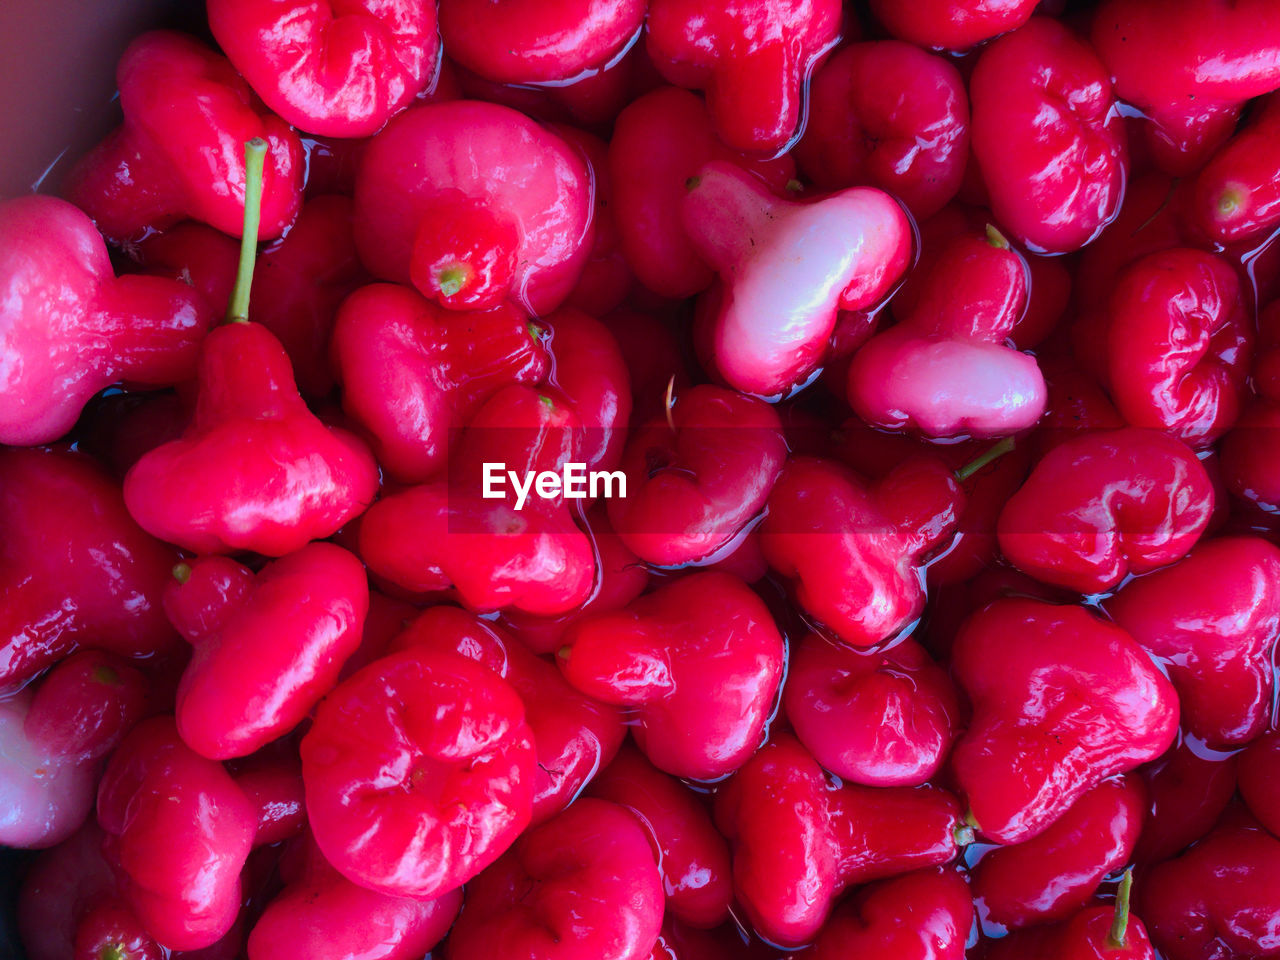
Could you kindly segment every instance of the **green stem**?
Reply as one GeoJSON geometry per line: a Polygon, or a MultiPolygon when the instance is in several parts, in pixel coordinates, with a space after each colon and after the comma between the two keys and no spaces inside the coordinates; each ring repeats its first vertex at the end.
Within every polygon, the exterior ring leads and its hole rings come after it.
{"type": "Polygon", "coordinates": [[[262,138],[253,138],[245,143],[246,174],[244,227],[237,274],[227,314],[227,323],[247,323],[250,298],[261,218],[261,203],[263,187],[263,174],[268,144],[262,138]]]}
{"type": "Polygon", "coordinates": [[[963,482],[988,465],[1014,449],[1016,442],[1014,437],[1006,437],[995,444],[982,454],[958,470],[955,475],[959,481],[963,482]]]}
{"type": "Polygon", "coordinates": [[[1108,945],[1114,948],[1122,948],[1126,946],[1127,927],[1129,918],[1132,881],[1132,868],[1125,870],[1118,889],[1113,922],[1108,937],[1108,945]]]}

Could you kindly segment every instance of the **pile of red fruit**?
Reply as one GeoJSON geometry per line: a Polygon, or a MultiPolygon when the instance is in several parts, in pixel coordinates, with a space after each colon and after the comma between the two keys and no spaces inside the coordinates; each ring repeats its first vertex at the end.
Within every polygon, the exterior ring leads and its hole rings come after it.
{"type": "Polygon", "coordinates": [[[1280,8],[1278,0],[878,0],[846,10],[838,0],[313,0],[207,0],[209,38],[159,31],[137,37],[118,64],[120,126],[42,193],[0,203],[0,844],[41,851],[0,860],[21,875],[15,920],[28,960],[696,960],[794,957],[815,960],[1221,960],[1280,956],[1280,754],[1274,658],[1280,619],[1280,8]]]}

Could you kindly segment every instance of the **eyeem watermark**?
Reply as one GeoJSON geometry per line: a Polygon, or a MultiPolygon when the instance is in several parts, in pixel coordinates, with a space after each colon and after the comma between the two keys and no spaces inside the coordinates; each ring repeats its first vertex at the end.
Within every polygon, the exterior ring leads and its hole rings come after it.
{"type": "Polygon", "coordinates": [[[549,471],[527,471],[522,478],[516,471],[507,470],[506,463],[484,462],[483,467],[483,481],[482,498],[487,499],[506,499],[505,485],[509,483],[516,496],[515,510],[522,510],[532,493],[542,499],[626,498],[626,475],[620,471],[588,471],[585,463],[564,462],[561,472],[549,471]]]}

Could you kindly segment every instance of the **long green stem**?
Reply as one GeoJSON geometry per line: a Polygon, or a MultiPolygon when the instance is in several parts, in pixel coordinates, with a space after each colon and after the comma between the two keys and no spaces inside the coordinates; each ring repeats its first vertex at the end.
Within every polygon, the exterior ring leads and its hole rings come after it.
{"type": "Polygon", "coordinates": [[[956,476],[959,481],[963,482],[986,466],[1015,448],[1015,438],[1007,437],[995,444],[985,452],[956,471],[956,476]]]}
{"type": "Polygon", "coordinates": [[[262,138],[253,138],[245,143],[246,174],[244,227],[237,274],[227,314],[227,323],[248,323],[248,314],[261,218],[261,205],[263,186],[263,174],[268,144],[262,138]]]}
{"type": "Polygon", "coordinates": [[[1129,916],[1132,881],[1132,868],[1125,870],[1118,889],[1113,922],[1108,937],[1108,944],[1115,948],[1123,948],[1126,944],[1127,928],[1129,916]]]}

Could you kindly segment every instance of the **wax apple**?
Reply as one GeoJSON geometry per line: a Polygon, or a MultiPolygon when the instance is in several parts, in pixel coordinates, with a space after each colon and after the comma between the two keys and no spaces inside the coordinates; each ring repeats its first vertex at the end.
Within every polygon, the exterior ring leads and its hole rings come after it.
{"type": "Polygon", "coordinates": [[[1077,606],[1060,606],[1029,599],[996,600],[966,621],[952,650],[952,670],[973,704],[974,718],[952,752],[951,765],[969,807],[968,816],[984,836],[1001,843],[1020,843],[1043,833],[1087,791],[1106,778],[1158,757],[1171,745],[1178,728],[1178,702],[1173,688],[1130,635],[1077,606]]]}
{"type": "Polygon", "coordinates": [[[691,179],[682,210],[685,229],[699,254],[720,274],[722,282],[703,304],[716,371],[733,388],[767,397],[784,393],[803,381],[820,363],[840,311],[873,307],[892,290],[909,264],[913,236],[905,212],[890,196],[874,188],[854,187],[809,205],[778,200],[761,182],[734,165],[712,161],[691,179]]]}
{"type": "Polygon", "coordinates": [[[261,138],[267,143],[260,237],[276,238],[292,223],[301,205],[305,161],[301,141],[287,123],[262,108],[230,62],[198,41],[173,31],[154,31],[138,37],[123,54],[116,73],[124,124],[81,160],[69,176],[65,196],[90,215],[107,239],[119,243],[141,240],[149,231],[166,228],[184,219],[197,219],[233,236],[241,237],[245,211],[247,172],[242,145],[250,139],[261,138]]]}
{"type": "Polygon", "coordinates": [[[535,314],[546,313],[558,306],[573,288],[591,247],[590,184],[585,163],[565,142],[512,109],[480,102],[458,101],[417,106],[396,118],[370,145],[363,158],[356,187],[356,243],[365,265],[378,277],[402,283],[413,280],[424,294],[450,309],[483,309],[510,297],[535,314]]]}
{"type": "Polygon", "coordinates": [[[0,543],[0,687],[19,685],[83,644],[125,657],[145,657],[172,649],[176,638],[161,608],[161,596],[176,555],[141,530],[126,511],[117,483],[87,457],[77,453],[13,449],[0,451],[0,519],[6,532],[0,543]]]}
{"type": "Polygon", "coordinates": [[[757,748],[781,678],[784,648],[771,614],[757,595],[734,577],[713,571],[686,576],[632,602],[624,611],[584,617],[567,629],[559,659],[563,674],[576,688],[600,700],[636,708],[635,740],[655,766],[681,777],[712,780],[735,770],[757,748]]]}
{"type": "Polygon", "coordinates": [[[294,728],[336,683],[342,665],[360,643],[360,631],[369,606],[366,574],[354,555],[332,544],[314,543],[268,565],[256,574],[228,559],[208,556],[180,569],[166,592],[165,607],[170,619],[195,650],[177,691],[176,720],[182,739],[198,753],[216,759],[245,756],[294,728]]]}
{"type": "Polygon", "coordinates": [[[964,50],[986,40],[1019,27],[1030,17],[1036,6],[1033,0],[912,0],[903,3],[892,0],[873,0],[872,8],[876,16],[893,35],[920,46],[964,50]]]}
{"type": "Polygon", "coordinates": [[[30,960],[63,960],[74,955],[76,932],[81,918],[93,905],[116,899],[118,892],[112,869],[103,857],[102,848],[105,835],[95,818],[91,818],[68,839],[35,857],[24,877],[17,898],[17,931],[30,960]]]}
{"type": "Polygon", "coordinates": [[[1235,755],[1213,755],[1191,741],[1184,740],[1158,761],[1141,768],[1150,801],[1148,813],[1132,858],[1139,864],[1157,863],[1171,858],[1211,831],[1235,795],[1237,782],[1237,760],[1235,755]]]}
{"type": "Polygon", "coordinates": [[[867,184],[877,186],[899,197],[918,220],[929,218],[954,197],[961,184],[969,151],[969,104],[961,75],[951,64],[906,42],[883,41],[850,45],[836,54],[815,74],[810,89],[810,113],[805,132],[794,151],[802,171],[821,189],[832,190],[867,184]]]}
{"type": "Polygon", "coordinates": [[[1192,548],[1206,528],[1214,506],[1214,491],[1203,466],[1182,442],[1155,431],[1131,428],[1090,433],[1061,442],[1040,461],[1020,491],[1009,500],[998,521],[1000,549],[1017,567],[1043,581],[1088,594],[1114,588],[1129,573],[1143,573],[1178,560],[1192,548]]]}
{"type": "Polygon", "coordinates": [[[61,661],[44,676],[36,690],[24,723],[24,730],[28,739],[64,762],[94,759],[107,755],[141,718],[146,707],[146,677],[119,657],[97,650],[82,650],[61,661]]]}
{"type": "Polygon", "coordinates": [[[1067,921],[1017,932],[994,943],[988,955],[993,960],[1018,960],[1029,955],[1054,960],[1157,960],[1146,926],[1130,907],[1131,876],[1127,875],[1122,881],[1114,904],[1090,907],[1081,910],[1067,921]]]}
{"type": "Polygon", "coordinates": [[[455,654],[414,650],[383,657],[346,680],[321,704],[301,747],[309,822],[325,858],[349,880],[368,889],[395,896],[432,901],[469,880],[501,855],[530,821],[536,756],[520,698],[504,680],[480,665],[455,654]]]}
{"type": "Polygon", "coordinates": [[[452,960],[474,960],[502,956],[534,956],[560,960],[645,960],[659,935],[663,911],[662,884],[644,831],[629,810],[601,800],[581,799],[557,817],[523,835],[509,853],[468,885],[464,910],[450,937],[449,950],[452,960]]]}
{"type": "Polygon", "coordinates": [[[1076,250],[1093,240],[1118,213],[1127,174],[1127,150],[1121,121],[1115,110],[1108,72],[1089,47],[1062,24],[1046,18],[1036,18],[984,49],[971,80],[974,151],[998,221],[1034,252],[1063,253],[1076,250]]]}
{"type": "Polygon", "coordinates": [[[834,0],[756,0],[726,4],[709,11],[695,0],[651,0],[647,23],[646,48],[658,69],[672,84],[704,90],[719,138],[734,149],[769,154],[783,151],[795,135],[801,118],[805,84],[818,61],[840,38],[841,8],[834,0]]]}
{"type": "Polygon", "coordinates": [[[270,108],[289,123],[309,133],[346,138],[370,136],[430,85],[434,79],[440,52],[435,5],[414,0],[394,0],[390,3],[364,1],[348,7],[325,0],[289,0],[283,4],[255,0],[215,0],[207,6],[210,30],[233,64],[270,108]]]}
{"type": "Polygon", "coordinates": [[[932,778],[950,749],[961,716],[956,691],[945,673],[915,640],[908,638],[886,649],[858,650],[811,633],[793,651],[783,698],[787,714],[797,736],[824,767],[848,781],[875,786],[915,785],[932,778]]]}
{"type": "Polygon", "coordinates": [[[839,894],[849,886],[950,861],[957,855],[957,842],[966,839],[955,798],[937,788],[875,788],[832,784],[817,762],[794,738],[782,733],[759,751],[717,796],[716,819],[732,847],[735,892],[756,930],[773,943],[796,946],[810,941],[821,928],[839,894]]]}
{"type": "Polygon", "coordinates": [[[761,548],[771,568],[794,582],[798,603],[816,620],[848,644],[867,648],[896,634],[921,614],[925,599],[917,569],[924,555],[954,531],[962,497],[955,476],[937,459],[919,456],[903,462],[873,487],[837,463],[804,457],[791,459],[770,496],[767,515],[760,528],[761,548]]]}
{"type": "Polygon", "coordinates": [[[1192,210],[1197,226],[1216,242],[1226,244],[1249,240],[1271,230],[1280,220],[1280,194],[1274,185],[1279,172],[1274,159],[1274,145],[1280,133],[1280,99],[1273,94],[1260,103],[1250,125],[1221,148],[1196,178],[1192,210]]]}
{"type": "Polygon", "coordinates": [[[1280,769],[1280,735],[1273,731],[1261,736],[1239,755],[1238,778],[1240,794],[1256,819],[1274,835],[1280,836],[1280,780],[1276,777],[1280,769]]]}

